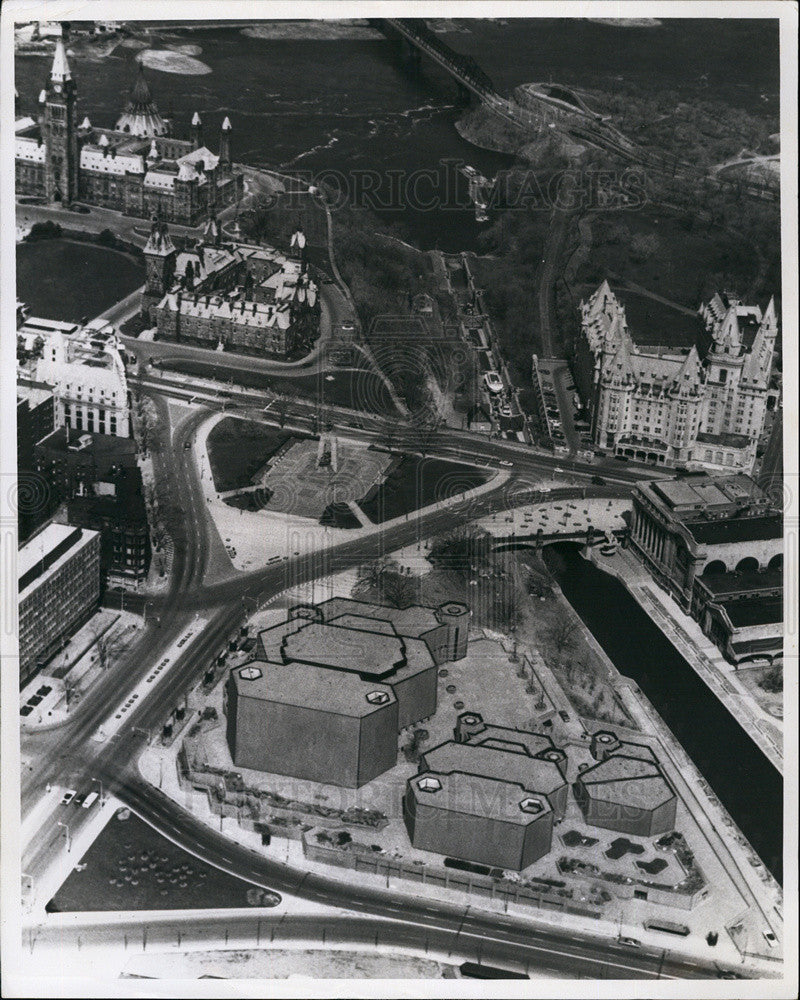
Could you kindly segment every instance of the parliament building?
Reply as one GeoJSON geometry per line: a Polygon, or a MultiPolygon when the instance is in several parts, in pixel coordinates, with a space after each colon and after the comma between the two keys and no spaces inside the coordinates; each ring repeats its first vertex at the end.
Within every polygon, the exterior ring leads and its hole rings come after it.
{"type": "Polygon", "coordinates": [[[130,216],[149,218],[155,217],[189,226],[239,201],[243,196],[244,176],[231,160],[232,125],[227,115],[222,123],[217,154],[204,145],[202,121],[197,113],[192,117],[190,141],[172,137],[170,122],[161,117],[153,100],[141,66],[129,102],[112,129],[94,127],[86,116],[78,125],[76,82],[68,62],[63,39],[59,37],[49,78],[39,97],[38,116],[17,118],[15,125],[15,172],[17,196],[30,196],[67,204],[75,202],[116,210],[130,216]]]}

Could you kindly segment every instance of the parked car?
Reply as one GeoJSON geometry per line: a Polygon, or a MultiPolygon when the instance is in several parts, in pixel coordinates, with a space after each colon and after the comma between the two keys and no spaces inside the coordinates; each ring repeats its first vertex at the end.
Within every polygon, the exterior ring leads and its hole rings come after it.
{"type": "Polygon", "coordinates": [[[621,936],[618,938],[618,942],[623,945],[634,948],[638,948],[641,946],[641,942],[637,939],[631,937],[625,936],[621,936]]]}
{"type": "Polygon", "coordinates": [[[68,805],[74,798],[76,794],[76,791],[72,789],[66,789],[63,796],[61,800],[61,805],[68,805]]]}

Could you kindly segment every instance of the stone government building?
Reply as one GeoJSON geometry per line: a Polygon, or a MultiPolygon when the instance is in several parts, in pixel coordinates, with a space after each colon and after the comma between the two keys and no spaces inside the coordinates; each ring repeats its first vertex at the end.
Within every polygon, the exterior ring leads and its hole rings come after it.
{"type": "Polygon", "coordinates": [[[28,116],[15,120],[15,171],[17,196],[41,197],[50,202],[81,202],[122,212],[129,216],[161,219],[193,226],[202,218],[236,203],[243,197],[244,178],[231,161],[232,126],[227,116],[222,124],[217,155],[204,145],[201,118],[196,112],[191,123],[191,140],[182,140],[171,136],[171,123],[161,117],[153,100],[140,63],[138,76],[128,104],[113,128],[95,128],[86,116],[78,125],[76,82],[68,62],[63,39],[59,37],[49,79],[40,94],[37,120],[28,116]]]}

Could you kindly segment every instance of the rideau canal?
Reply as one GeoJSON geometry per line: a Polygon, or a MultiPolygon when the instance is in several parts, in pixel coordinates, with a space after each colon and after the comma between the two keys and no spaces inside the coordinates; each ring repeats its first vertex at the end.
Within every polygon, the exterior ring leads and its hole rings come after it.
{"type": "Polygon", "coordinates": [[[655,708],[771,873],[782,883],[783,795],[782,776],[634,599],[622,583],[583,558],[575,544],[565,543],[544,548],[544,559],[566,597],[621,674],[635,681],[655,708]]]}

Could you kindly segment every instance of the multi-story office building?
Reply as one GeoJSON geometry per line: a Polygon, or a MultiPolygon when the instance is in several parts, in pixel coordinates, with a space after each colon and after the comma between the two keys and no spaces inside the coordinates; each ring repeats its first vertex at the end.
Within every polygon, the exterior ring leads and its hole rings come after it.
{"type": "Polygon", "coordinates": [[[68,525],[50,524],[21,547],[18,561],[20,681],[23,686],[57,650],[92,612],[98,601],[100,588],[100,536],[97,532],[68,525]]]}
{"type": "Polygon", "coordinates": [[[586,376],[583,387],[591,412],[595,446],[602,452],[665,466],[682,466],[729,472],[752,470],[768,407],[774,406],[779,394],[771,382],[775,342],[779,328],[773,299],[763,313],[759,305],[747,305],[728,294],[717,295],[701,307],[698,320],[687,317],[684,331],[630,330],[624,307],[605,280],[589,300],[581,303],[582,335],[578,353],[578,370],[586,376]]]}
{"type": "Polygon", "coordinates": [[[53,504],[46,481],[37,476],[35,450],[38,443],[52,433],[55,427],[55,402],[51,386],[22,377],[17,379],[17,472],[19,479],[18,532],[22,541],[52,513],[53,504]]]}
{"type": "Polygon", "coordinates": [[[91,325],[81,329],[79,325],[29,318],[16,334],[23,342],[40,341],[40,356],[20,373],[26,375],[31,368],[37,381],[50,387],[55,397],[56,427],[69,427],[75,431],[114,435],[120,437],[130,437],[130,418],[124,356],[113,329],[98,329],[91,325]]]}

